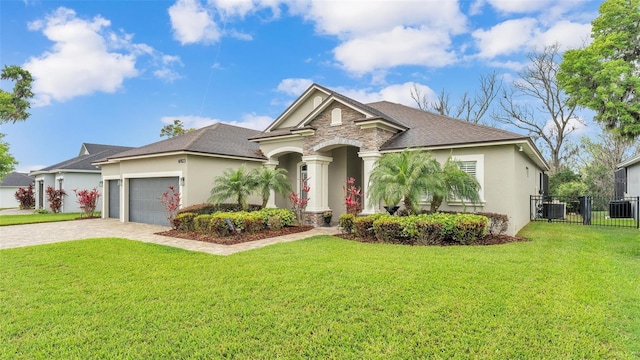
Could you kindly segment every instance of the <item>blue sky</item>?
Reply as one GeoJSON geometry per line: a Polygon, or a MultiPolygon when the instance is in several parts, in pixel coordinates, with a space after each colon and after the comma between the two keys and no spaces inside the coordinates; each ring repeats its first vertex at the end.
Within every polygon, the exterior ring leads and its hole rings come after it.
{"type": "MultiPolygon", "coordinates": [[[[415,85],[432,98],[443,89],[449,92],[453,101],[465,91],[476,92],[480,75],[495,71],[509,84],[525,64],[526,54],[556,42],[564,49],[578,47],[590,39],[591,21],[596,17],[600,1],[564,0],[509,0],[413,1],[243,0],[93,1],[3,0],[0,4],[0,65],[17,64],[33,73],[35,98],[27,122],[0,125],[20,171],[34,170],[76,156],[83,142],[139,147],[159,140],[160,129],[175,118],[196,129],[219,121],[262,130],[314,81],[363,102],[385,100],[413,105],[409,91],[415,85]]],[[[0,88],[9,90],[13,84],[3,81],[0,88]]]]}

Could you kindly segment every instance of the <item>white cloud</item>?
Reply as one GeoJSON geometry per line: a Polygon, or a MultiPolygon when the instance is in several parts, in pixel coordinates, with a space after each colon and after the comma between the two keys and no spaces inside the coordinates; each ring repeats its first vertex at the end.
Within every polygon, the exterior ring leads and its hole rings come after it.
{"type": "Polygon", "coordinates": [[[52,99],[59,101],[67,100],[76,96],[89,94],[98,91],[113,93],[121,87],[124,79],[137,76],[138,72],[135,67],[136,55],[109,51],[105,38],[100,33],[103,28],[110,26],[110,21],[98,16],[90,20],[77,19],[74,11],[66,8],[60,8],[44,20],[32,23],[28,27],[32,30],[42,30],[46,37],[55,42],[51,50],[38,57],[32,57],[23,65],[34,77],[33,89],[36,96],[35,105],[48,105],[52,99]]]}
{"type": "Polygon", "coordinates": [[[538,21],[531,18],[520,18],[522,19],[507,20],[487,30],[478,29],[471,34],[476,40],[477,45],[480,50],[479,56],[483,58],[492,58],[497,56],[510,54],[521,50],[527,46],[531,40],[538,21]]]}
{"type": "Polygon", "coordinates": [[[456,61],[455,53],[447,50],[450,46],[450,39],[447,34],[426,28],[416,29],[399,26],[387,32],[373,34],[355,38],[344,42],[333,50],[336,58],[346,70],[359,75],[381,69],[385,69],[405,65],[417,65],[435,67],[445,66],[456,61]]]}
{"type": "MultiPolygon", "coordinates": [[[[576,117],[578,118],[573,118],[569,120],[567,126],[565,127],[564,136],[570,133],[574,135],[580,135],[586,133],[588,130],[586,122],[582,118],[576,117]]],[[[551,135],[555,136],[558,132],[554,122],[551,118],[546,123],[543,129],[543,132],[548,135],[551,135]]]]}
{"type": "MultiPolygon", "coordinates": [[[[538,11],[548,9],[556,0],[486,0],[490,5],[499,12],[506,13],[526,13],[538,11]]],[[[563,0],[566,1],[570,0],[563,0]]]]}
{"type": "Polygon", "coordinates": [[[299,96],[314,82],[310,79],[302,78],[289,78],[281,80],[277,87],[277,91],[293,96],[299,96]]]}
{"type": "Polygon", "coordinates": [[[587,23],[583,24],[571,22],[563,20],[555,24],[550,28],[545,31],[538,32],[534,38],[533,44],[540,48],[557,43],[560,45],[560,51],[564,51],[568,49],[578,48],[588,44],[591,40],[590,36],[591,32],[591,24],[587,23]]]}
{"type": "Polygon", "coordinates": [[[415,85],[423,96],[424,95],[429,99],[436,100],[436,94],[431,88],[425,85],[412,82],[405,82],[407,83],[390,85],[379,90],[375,91],[357,89],[337,88],[336,91],[341,94],[354,99],[362,103],[370,103],[384,100],[409,106],[416,107],[416,103],[411,97],[411,92],[415,85]]]}
{"type": "Polygon", "coordinates": [[[34,76],[33,90],[36,95],[34,106],[44,106],[50,104],[52,100],[65,101],[75,97],[100,92],[113,93],[121,88],[125,79],[138,76],[140,72],[135,65],[140,56],[149,56],[155,76],[166,79],[175,79],[180,77],[171,67],[182,64],[179,57],[162,54],[146,44],[134,43],[132,34],[110,32],[110,21],[100,16],[89,19],[78,18],[74,10],[61,7],[43,19],[37,20],[27,24],[30,31],[42,31],[45,36],[54,43],[50,50],[39,56],[29,58],[23,67],[34,76]]]}
{"type": "Polygon", "coordinates": [[[174,119],[178,119],[183,123],[185,128],[192,128],[199,129],[206,126],[212,125],[219,122],[242,127],[258,130],[263,130],[273,121],[273,117],[258,115],[254,113],[250,113],[242,116],[240,121],[228,121],[212,118],[199,116],[189,115],[165,116],[160,119],[163,124],[173,124],[174,119]]]}
{"type": "Polygon", "coordinates": [[[213,15],[199,3],[199,0],[178,0],[175,4],[170,7],[168,11],[170,18],[172,28],[174,32],[174,38],[179,41],[184,45],[198,42],[209,43],[217,41],[220,37],[220,33],[217,25],[213,19],[213,15]]]}

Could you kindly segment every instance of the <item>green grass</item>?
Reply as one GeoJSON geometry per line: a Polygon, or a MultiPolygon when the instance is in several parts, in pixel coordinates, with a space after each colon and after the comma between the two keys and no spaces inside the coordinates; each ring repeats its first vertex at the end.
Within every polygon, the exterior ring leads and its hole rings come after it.
{"type": "Polygon", "coordinates": [[[0,226],[17,225],[38,223],[51,222],[74,220],[80,217],[83,214],[77,213],[55,213],[39,214],[33,213],[35,214],[13,215],[4,215],[0,216],[0,226]]]}
{"type": "Polygon", "coordinates": [[[418,247],[360,243],[332,237],[320,237],[272,246],[227,257],[221,257],[121,239],[95,239],[0,251],[0,358],[36,359],[63,358],[233,358],[250,359],[283,358],[386,359],[390,358],[559,359],[632,359],[640,357],[640,234],[636,229],[612,229],[560,224],[532,223],[521,233],[534,241],[487,247],[418,247]]]}

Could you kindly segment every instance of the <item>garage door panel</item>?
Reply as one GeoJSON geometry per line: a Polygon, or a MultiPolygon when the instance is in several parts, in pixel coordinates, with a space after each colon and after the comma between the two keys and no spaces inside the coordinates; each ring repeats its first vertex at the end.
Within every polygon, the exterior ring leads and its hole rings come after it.
{"type": "Polygon", "coordinates": [[[120,218],[120,187],[118,184],[118,180],[109,180],[108,183],[109,197],[108,201],[109,211],[108,209],[109,218],[120,218]]]}
{"type": "Polygon", "coordinates": [[[129,180],[129,221],[136,222],[168,226],[167,215],[164,205],[160,200],[162,194],[168,190],[170,185],[178,190],[178,177],[162,177],[160,178],[139,178],[129,180]]]}

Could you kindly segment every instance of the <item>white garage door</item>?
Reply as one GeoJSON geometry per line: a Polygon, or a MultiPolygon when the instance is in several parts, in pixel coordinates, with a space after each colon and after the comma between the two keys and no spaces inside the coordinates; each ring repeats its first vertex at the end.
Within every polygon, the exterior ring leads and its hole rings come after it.
{"type": "Polygon", "coordinates": [[[159,178],[142,178],[129,180],[129,221],[167,226],[169,226],[167,218],[167,212],[160,200],[164,192],[169,191],[169,186],[174,186],[175,190],[179,189],[178,184],[178,177],[161,177],[159,178]]]}

